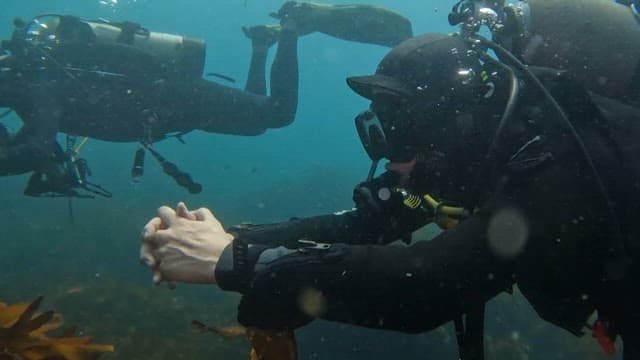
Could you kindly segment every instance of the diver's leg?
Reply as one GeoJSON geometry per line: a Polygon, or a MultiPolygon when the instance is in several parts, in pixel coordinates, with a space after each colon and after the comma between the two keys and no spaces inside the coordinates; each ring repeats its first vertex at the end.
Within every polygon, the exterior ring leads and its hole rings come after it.
{"type": "Polygon", "coordinates": [[[287,28],[283,26],[279,33],[277,51],[270,72],[270,95],[266,96],[258,93],[263,92],[264,81],[258,68],[263,67],[264,60],[258,58],[259,53],[254,54],[255,58],[252,62],[253,69],[250,73],[246,91],[228,87],[202,79],[192,82],[182,91],[178,91],[172,97],[176,103],[186,102],[191,104],[182,116],[187,119],[198,118],[200,122],[192,127],[205,131],[230,134],[247,135],[257,135],[263,133],[266,129],[286,126],[294,120],[297,106],[298,86],[297,31],[293,28],[287,28]],[[201,113],[210,114],[203,119],[201,113]]]}
{"type": "Polygon", "coordinates": [[[314,3],[289,1],[283,5],[278,12],[271,15],[282,20],[287,18],[295,20],[299,25],[302,34],[317,31],[337,38],[364,43],[368,43],[391,47],[413,36],[410,21],[401,15],[387,9],[378,6],[357,4],[349,5],[334,5],[314,3]]]}
{"type": "Polygon", "coordinates": [[[265,72],[266,60],[269,48],[252,46],[252,53],[250,66],[245,87],[245,91],[261,95],[266,95],[266,85],[265,72]]]}
{"type": "MultiPolygon", "coordinates": [[[[264,64],[269,42],[259,42],[262,46],[254,53],[245,91],[227,87],[206,80],[196,81],[179,95],[192,104],[186,112],[190,114],[210,113],[209,117],[194,127],[204,131],[233,134],[250,135],[257,135],[270,128],[276,128],[288,125],[294,120],[297,106],[298,88],[298,74],[297,41],[299,34],[293,24],[277,26],[277,50],[270,72],[270,96],[264,96],[264,64]],[[208,110],[212,108],[217,110],[213,112],[208,110]]],[[[251,37],[250,28],[246,33],[251,37]]],[[[272,26],[266,26],[270,29],[276,29],[272,26]]],[[[188,115],[184,118],[194,118],[188,115]]]]}
{"type": "Polygon", "coordinates": [[[298,70],[297,41],[299,34],[294,24],[283,22],[278,43],[277,51],[271,68],[270,79],[270,96],[269,100],[272,106],[272,119],[278,119],[279,123],[275,126],[285,126],[289,124],[294,120],[297,107],[298,97],[298,70]]]}
{"type": "Polygon", "coordinates": [[[252,46],[252,52],[251,61],[246,84],[245,91],[261,95],[266,95],[266,90],[265,67],[269,48],[276,43],[280,32],[280,25],[275,24],[271,25],[262,25],[250,27],[243,27],[242,29],[245,35],[251,40],[252,46]]]}

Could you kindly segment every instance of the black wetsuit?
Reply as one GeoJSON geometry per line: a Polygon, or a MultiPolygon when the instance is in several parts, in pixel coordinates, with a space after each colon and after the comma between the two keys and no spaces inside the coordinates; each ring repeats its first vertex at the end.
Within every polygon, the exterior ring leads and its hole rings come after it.
{"type": "Polygon", "coordinates": [[[284,29],[280,34],[277,53],[271,69],[270,95],[266,97],[265,78],[266,47],[254,52],[245,91],[196,77],[173,73],[151,55],[127,44],[78,41],[64,41],[53,47],[20,47],[14,35],[14,51],[0,59],[0,107],[12,108],[25,124],[19,132],[0,144],[0,176],[34,171],[45,171],[49,164],[58,160],[55,154],[59,153],[55,139],[57,132],[117,142],[140,142],[149,143],[163,139],[167,134],[188,132],[193,130],[242,135],[258,135],[270,128],[286,126],[292,122],[296,113],[298,86],[297,33],[284,29]]]}
{"type": "Polygon", "coordinates": [[[625,266],[623,259],[637,258],[638,237],[637,215],[640,211],[640,196],[635,146],[619,145],[620,135],[636,140],[640,135],[640,117],[613,114],[619,103],[609,107],[608,117],[596,106],[590,96],[567,80],[558,80],[556,84],[548,84],[584,142],[602,179],[616,216],[613,222],[606,202],[573,138],[557,122],[558,117],[537,91],[526,89],[509,128],[501,163],[490,172],[491,185],[482,193],[479,210],[452,229],[443,232],[430,241],[418,241],[409,246],[384,245],[398,239],[406,239],[412,231],[431,221],[431,213],[420,214],[404,205],[398,193],[389,192],[397,183],[396,175],[388,173],[357,187],[354,193],[355,209],[346,213],[291,220],[284,223],[230,230],[236,233],[235,245],[226,249],[216,271],[216,279],[222,288],[244,293],[239,308],[239,321],[244,325],[275,329],[298,327],[312,320],[314,314],[305,314],[299,305],[300,296],[309,289],[320,290],[326,303],[318,312],[320,318],[370,327],[412,332],[427,331],[470,311],[516,283],[543,318],[578,335],[589,315],[597,308],[601,317],[612,322],[625,341],[625,358],[636,358],[640,339],[635,328],[640,320],[638,287],[630,285],[638,279],[637,265],[625,266]],[[300,238],[331,246],[300,243],[300,238]],[[616,228],[620,229],[622,237],[616,237],[616,228]]]}

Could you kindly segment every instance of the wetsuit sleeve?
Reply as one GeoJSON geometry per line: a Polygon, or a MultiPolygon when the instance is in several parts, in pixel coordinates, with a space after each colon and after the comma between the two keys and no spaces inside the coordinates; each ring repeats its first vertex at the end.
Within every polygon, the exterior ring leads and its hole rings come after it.
{"type": "Polygon", "coordinates": [[[482,303],[510,286],[513,281],[511,264],[495,255],[490,249],[482,234],[486,234],[487,214],[478,214],[452,230],[444,232],[430,241],[420,241],[411,246],[393,246],[333,244],[329,249],[300,249],[278,257],[265,251],[257,261],[253,278],[245,289],[239,308],[238,320],[244,325],[272,329],[295,329],[317,317],[374,328],[390,329],[408,332],[419,332],[432,329],[446,322],[475,304],[482,303]]]}
{"type": "Polygon", "coordinates": [[[293,250],[312,242],[333,244],[337,243],[358,244],[385,244],[401,239],[408,243],[411,239],[411,233],[431,221],[432,213],[427,209],[409,207],[405,205],[402,193],[394,190],[393,186],[398,181],[393,173],[386,173],[373,180],[360,184],[354,190],[355,209],[332,214],[292,220],[282,223],[234,227],[228,230],[235,238],[232,245],[228,246],[216,268],[217,283],[222,289],[242,292],[251,276],[250,270],[254,265],[259,253],[265,249],[283,246],[293,250]]]}
{"type": "Polygon", "coordinates": [[[397,181],[396,175],[388,172],[370,181],[361,183],[355,188],[353,193],[354,209],[339,212],[329,215],[323,215],[305,218],[295,218],[283,223],[234,227],[228,230],[237,238],[249,244],[298,247],[298,240],[302,239],[330,243],[338,243],[361,244],[367,243],[384,244],[400,239],[409,242],[412,232],[426,224],[431,220],[431,214],[425,209],[413,209],[404,205],[402,195],[393,189],[397,181]]]}

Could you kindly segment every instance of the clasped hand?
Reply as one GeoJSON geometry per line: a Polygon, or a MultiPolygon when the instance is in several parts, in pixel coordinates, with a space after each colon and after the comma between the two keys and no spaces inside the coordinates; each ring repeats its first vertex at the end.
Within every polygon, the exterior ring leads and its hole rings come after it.
{"type": "Polygon", "coordinates": [[[142,234],[142,243],[140,251],[140,261],[153,270],[153,281],[156,285],[163,281],[172,282],[176,281],[183,282],[205,284],[216,284],[215,270],[222,251],[233,240],[233,236],[225,231],[222,225],[208,208],[203,208],[190,211],[183,202],[179,202],[175,210],[167,206],[160,207],[156,216],[145,225],[142,234]]]}

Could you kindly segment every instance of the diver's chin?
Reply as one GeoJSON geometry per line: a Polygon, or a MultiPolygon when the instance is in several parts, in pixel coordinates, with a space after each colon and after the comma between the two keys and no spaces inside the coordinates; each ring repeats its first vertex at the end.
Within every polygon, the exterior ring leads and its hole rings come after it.
{"type": "Polygon", "coordinates": [[[416,162],[415,158],[410,161],[406,162],[397,162],[391,161],[385,164],[385,169],[390,172],[397,174],[400,178],[399,181],[399,185],[405,187],[407,186],[409,182],[410,176],[415,166],[416,162]]]}

